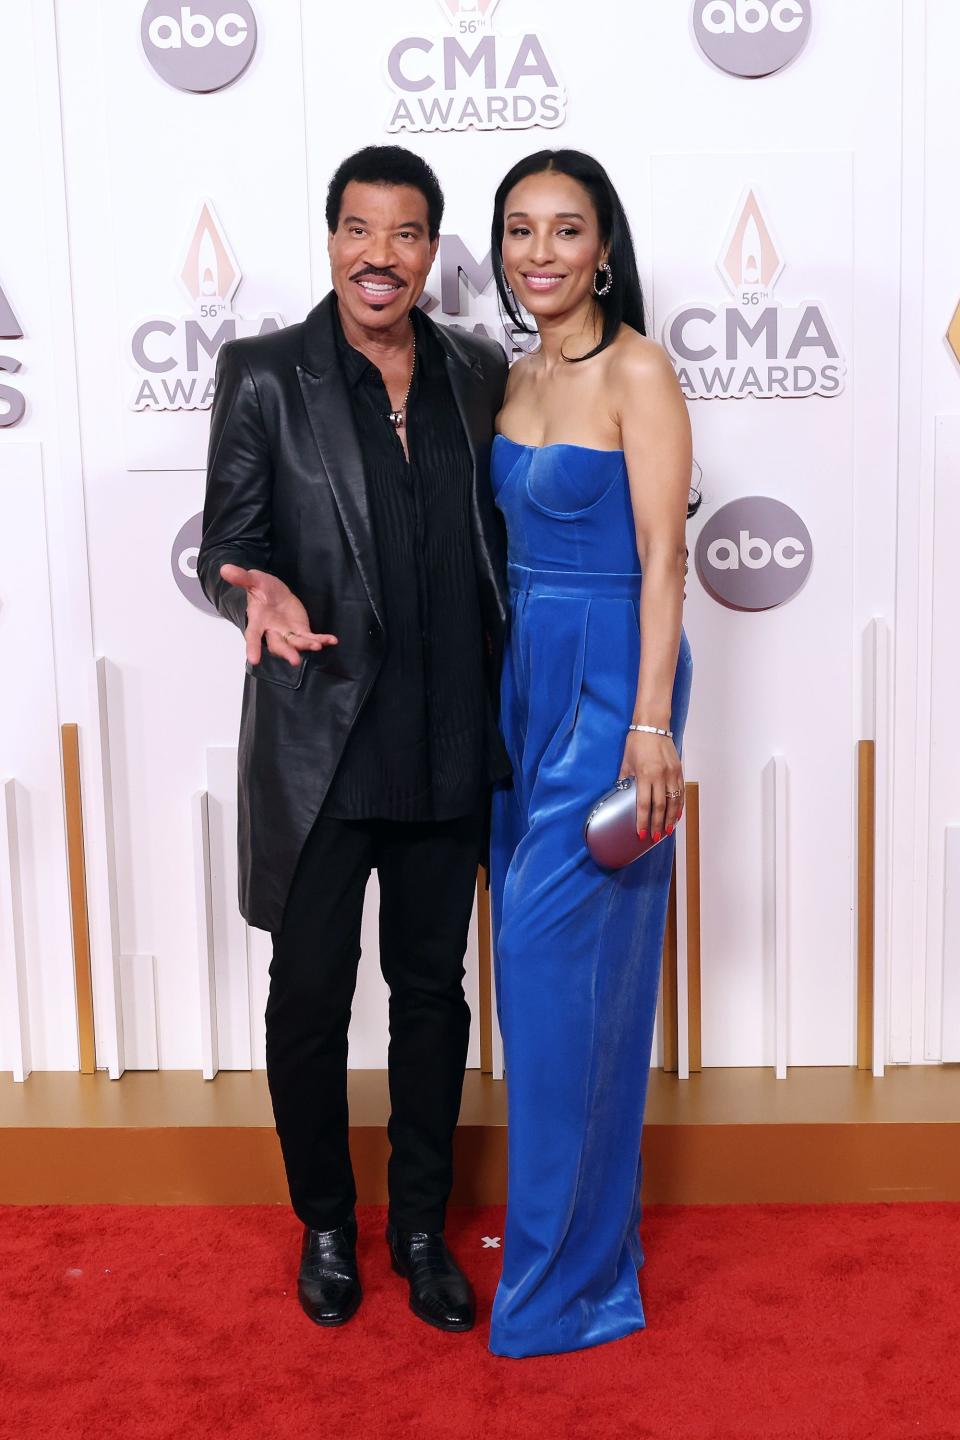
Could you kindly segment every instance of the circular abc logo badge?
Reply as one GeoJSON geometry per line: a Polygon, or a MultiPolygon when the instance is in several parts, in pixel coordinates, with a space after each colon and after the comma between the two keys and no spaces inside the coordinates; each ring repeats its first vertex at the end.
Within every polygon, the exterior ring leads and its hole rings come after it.
{"type": "Polygon", "coordinates": [[[810,30],[811,0],[693,0],[693,28],[698,45],[711,62],[729,74],[751,78],[768,76],[782,69],[796,58],[806,43],[810,30]]]}
{"type": "Polygon", "coordinates": [[[149,0],[141,17],[141,39],[144,52],[157,74],[171,86],[187,92],[206,93],[228,86],[243,73],[253,56],[257,34],[256,21],[248,0],[193,0],[193,4],[177,5],[168,0],[149,0]]]}
{"type": "Polygon", "coordinates": [[[179,590],[192,605],[208,614],[217,614],[216,610],[203,593],[197,574],[197,560],[202,534],[202,511],[189,519],[181,528],[174,541],[171,554],[171,565],[173,576],[179,590]]]}
{"type": "Polygon", "coordinates": [[[793,598],[804,584],[812,564],[812,541],[807,527],[794,510],[781,501],[767,496],[742,497],[721,507],[702,528],[696,544],[695,557],[696,570],[706,590],[721,604],[736,610],[759,611],[781,605],[793,598]]]}

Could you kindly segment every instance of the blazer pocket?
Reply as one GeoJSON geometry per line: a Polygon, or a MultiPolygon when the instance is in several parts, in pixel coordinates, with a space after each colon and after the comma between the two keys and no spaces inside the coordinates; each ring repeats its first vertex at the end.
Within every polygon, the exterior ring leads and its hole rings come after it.
{"type": "Polygon", "coordinates": [[[245,669],[247,674],[258,680],[265,680],[272,684],[295,690],[301,686],[306,665],[310,652],[303,653],[299,663],[295,668],[287,660],[272,653],[264,646],[260,661],[256,664],[246,660],[245,669]]]}

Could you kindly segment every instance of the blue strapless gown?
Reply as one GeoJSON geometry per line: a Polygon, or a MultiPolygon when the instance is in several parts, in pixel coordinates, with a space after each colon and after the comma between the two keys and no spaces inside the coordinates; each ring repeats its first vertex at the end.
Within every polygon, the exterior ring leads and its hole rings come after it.
{"type": "MultiPolygon", "coordinates": [[[[616,781],[635,700],[640,649],[639,604],[641,581],[624,453],[570,445],[526,446],[497,435],[492,454],[492,486],[508,530],[511,617],[502,684],[502,730],[514,769],[514,786],[495,791],[491,856],[491,894],[498,1015],[504,1043],[509,1115],[509,1183],[502,1274],[494,1301],[489,1344],[495,1354],[517,1357],[574,1350],[626,1335],[646,1325],[638,1284],[642,1118],[645,1104],[675,835],[631,865],[611,873],[592,862],[582,834],[590,804],[616,781]]],[[[671,728],[679,751],[693,677],[691,651],[683,630],[672,696],[671,728]]]]}

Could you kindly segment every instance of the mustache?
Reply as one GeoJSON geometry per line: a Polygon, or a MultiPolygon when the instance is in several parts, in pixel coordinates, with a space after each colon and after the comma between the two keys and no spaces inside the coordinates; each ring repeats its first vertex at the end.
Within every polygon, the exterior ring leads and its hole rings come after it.
{"type": "Polygon", "coordinates": [[[382,269],[368,265],[349,277],[353,282],[368,277],[392,281],[400,286],[405,286],[405,282],[390,269],[382,269]]]}

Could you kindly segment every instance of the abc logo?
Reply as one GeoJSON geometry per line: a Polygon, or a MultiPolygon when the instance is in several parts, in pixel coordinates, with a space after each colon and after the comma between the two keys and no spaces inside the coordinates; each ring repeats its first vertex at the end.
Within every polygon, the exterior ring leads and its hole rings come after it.
{"type": "Polygon", "coordinates": [[[727,73],[752,78],[773,74],[791,62],[803,48],[809,35],[811,0],[695,0],[693,11],[693,28],[698,45],[709,60],[727,73]]]}
{"type": "Polygon", "coordinates": [[[194,606],[208,614],[217,613],[204,594],[197,576],[196,564],[202,535],[202,511],[193,516],[182,526],[173,543],[171,554],[171,566],[173,577],[180,591],[194,606]]]}
{"type": "Polygon", "coordinates": [[[703,527],[697,541],[695,555],[696,570],[705,588],[718,602],[730,608],[749,611],[765,610],[789,601],[803,586],[812,565],[812,541],[805,523],[788,505],[771,497],[753,496],[739,498],[721,507],[703,527]]]}
{"type": "Polygon", "coordinates": [[[193,4],[178,5],[168,0],[149,0],[141,19],[141,40],[147,59],[160,77],[174,87],[188,92],[205,93],[223,88],[236,80],[250,62],[256,45],[256,21],[248,0],[194,0],[193,4]]]}

